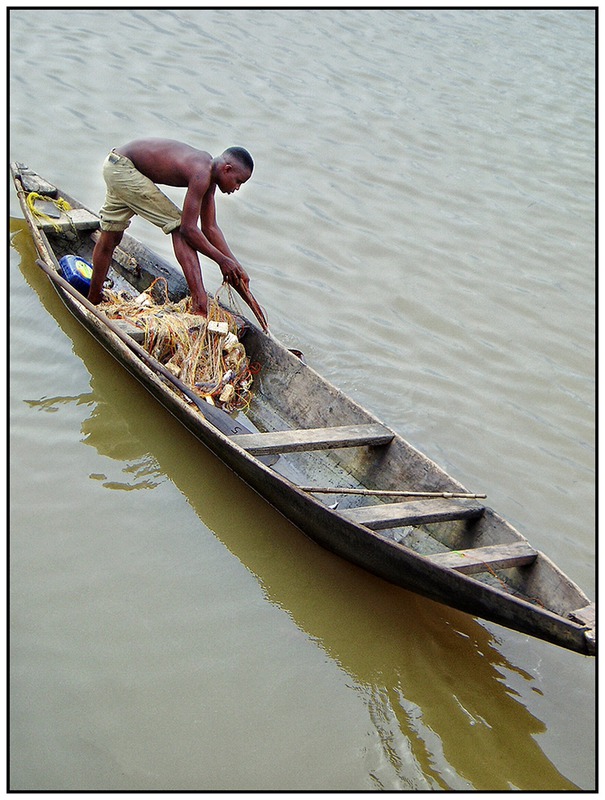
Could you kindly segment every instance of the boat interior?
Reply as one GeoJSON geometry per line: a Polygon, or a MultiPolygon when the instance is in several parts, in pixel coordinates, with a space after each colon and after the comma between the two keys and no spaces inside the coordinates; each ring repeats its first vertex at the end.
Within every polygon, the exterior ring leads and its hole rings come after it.
{"type": "MultiPolygon", "coordinates": [[[[438,564],[462,572],[482,582],[526,598],[544,596],[545,575],[557,568],[523,538],[515,529],[476,499],[385,496],[373,493],[390,491],[466,493],[466,489],[421,453],[307,366],[301,359],[255,326],[247,326],[241,340],[251,361],[258,361],[262,367],[255,381],[252,402],[242,419],[253,433],[236,436],[240,445],[252,455],[276,455],[272,469],[297,486],[334,491],[312,492],[314,499],[397,545],[411,549],[438,564]],[[359,489],[366,494],[348,493],[359,489]]],[[[135,296],[146,289],[159,274],[169,279],[171,300],[179,301],[188,290],[181,273],[126,234],[116,251],[109,276],[114,288],[135,296]]],[[[55,218],[41,224],[58,258],[71,252],[91,261],[99,222],[97,216],[77,206],[67,222],[61,217],[59,227],[55,218]]],[[[549,594],[548,606],[553,612],[569,614],[578,602],[577,587],[569,581],[569,587],[559,586],[549,594]]],[[[580,607],[572,613],[580,620],[591,612],[580,607]]]]}

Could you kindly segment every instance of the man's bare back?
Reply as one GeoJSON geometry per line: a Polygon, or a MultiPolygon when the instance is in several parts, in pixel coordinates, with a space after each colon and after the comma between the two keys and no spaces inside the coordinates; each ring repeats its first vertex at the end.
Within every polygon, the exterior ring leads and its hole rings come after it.
{"type": "Polygon", "coordinates": [[[249,290],[249,277],[230,249],[216,220],[215,193],[217,186],[225,195],[234,193],[250,178],[254,165],[250,154],[242,147],[231,147],[216,157],[181,142],[170,139],[153,138],[136,140],[114,149],[105,160],[104,175],[108,188],[105,203],[101,211],[101,234],[93,253],[93,270],[89,298],[95,305],[101,298],[103,285],[113,253],[133,215],[139,214],[172,235],[174,251],[191,291],[193,313],[206,316],[207,310],[207,294],[203,283],[198,253],[217,262],[225,280],[247,301],[265,330],[267,326],[265,315],[249,290]],[[188,187],[181,210],[161,192],[155,184],[188,187]],[[120,165],[120,155],[124,164],[120,165]]]}
{"type": "Polygon", "coordinates": [[[118,153],[125,156],[131,160],[139,171],[155,183],[174,186],[188,186],[193,176],[198,179],[207,178],[209,186],[212,180],[212,157],[209,153],[197,149],[175,140],[157,138],[153,139],[135,140],[114,150],[118,153]]]}

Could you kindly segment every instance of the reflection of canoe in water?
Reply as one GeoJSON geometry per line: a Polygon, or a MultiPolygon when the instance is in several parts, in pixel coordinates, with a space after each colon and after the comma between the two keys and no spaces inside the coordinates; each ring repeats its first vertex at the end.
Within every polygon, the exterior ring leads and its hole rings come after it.
{"type": "MultiPolygon", "coordinates": [[[[167,476],[188,505],[198,516],[211,539],[219,541],[229,554],[251,574],[269,603],[281,611],[346,674],[346,682],[367,707],[383,767],[372,777],[373,787],[390,790],[469,789],[557,791],[578,789],[547,757],[539,745],[547,728],[544,715],[534,716],[528,697],[542,695],[541,675],[549,646],[536,641],[529,651],[521,641],[521,665],[503,655],[516,638],[500,630],[486,628],[474,618],[399,589],[327,553],[287,523],[254,492],[246,489],[235,475],[195,441],[179,423],[164,414],[164,424],[149,424],[163,413],[152,398],[136,392],[136,402],[123,402],[132,393],[132,383],[86,335],[47,290],[33,262],[27,229],[17,221],[18,236],[12,241],[22,257],[22,273],[65,335],[73,341],[73,352],[90,374],[90,392],[73,396],[45,397],[34,403],[39,409],[74,404],[82,407],[81,442],[103,457],[106,473],[94,475],[111,492],[163,486],[167,476]]],[[[592,684],[575,672],[582,698],[574,713],[576,720],[591,719],[592,684]]],[[[581,768],[590,760],[591,740],[588,735],[581,759],[575,759],[575,775],[583,775],[583,789],[590,785],[592,772],[581,768]]],[[[549,652],[567,679],[578,662],[555,648],[549,652]]],[[[275,632],[293,660],[298,657],[281,636],[297,637],[282,620],[275,632]]],[[[202,561],[212,545],[205,542],[192,557],[202,561]]],[[[259,595],[246,579],[246,604],[259,595]]],[[[581,660],[582,668],[592,675],[593,659],[581,660]]],[[[146,514],[139,534],[146,541],[146,514]]],[[[192,545],[196,537],[187,529],[187,541],[192,545]]],[[[178,499],[169,513],[178,515],[178,499]]]]}
{"type": "MultiPolygon", "coordinates": [[[[245,416],[234,417],[206,405],[132,339],[59,278],[58,259],[69,253],[90,261],[99,219],[75,200],[47,184],[20,165],[12,165],[15,186],[43,265],[70,311],[180,422],[270,503],[316,542],[384,579],[449,606],[582,653],[595,653],[594,607],[584,593],[547,558],[491,509],[484,506],[443,470],[254,325],[248,323],[244,341],[248,357],[262,366],[253,386],[254,398],[245,416]],[[33,213],[30,192],[67,201],[72,208],[55,219],[33,213]]],[[[171,297],[178,300],[188,292],[182,273],[127,234],[116,252],[110,275],[119,287],[135,297],[160,275],[167,279],[171,297]]]]}

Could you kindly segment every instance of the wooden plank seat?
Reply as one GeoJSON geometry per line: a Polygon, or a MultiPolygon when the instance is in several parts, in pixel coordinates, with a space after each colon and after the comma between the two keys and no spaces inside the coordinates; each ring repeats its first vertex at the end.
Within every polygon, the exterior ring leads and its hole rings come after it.
{"type": "MultiPolygon", "coordinates": [[[[74,208],[67,212],[63,212],[55,218],[48,214],[52,219],[39,218],[39,227],[46,232],[55,232],[58,226],[61,232],[63,232],[75,229],[80,230],[93,230],[99,228],[100,224],[100,219],[90,212],[82,208],[74,208]]],[[[47,209],[42,209],[44,213],[48,213],[47,209]]]]}
{"type": "Polygon", "coordinates": [[[514,543],[495,545],[457,551],[451,551],[429,555],[425,557],[433,563],[453,569],[465,574],[471,574],[499,569],[505,569],[527,565],[533,563],[538,553],[528,542],[520,541],[514,543]]]}
{"type": "Polygon", "coordinates": [[[485,509],[479,504],[438,498],[405,502],[384,504],[343,509],[341,513],[352,521],[374,530],[379,530],[394,527],[476,518],[481,516],[485,509]]]}
{"type": "Polygon", "coordinates": [[[381,445],[388,444],[394,437],[394,433],[381,424],[360,424],[323,428],[299,429],[249,434],[241,434],[235,435],[231,438],[252,455],[263,455],[301,451],[318,450],[366,445],[381,445]]]}
{"type": "Polygon", "coordinates": [[[24,192],[28,194],[32,192],[49,197],[56,197],[58,193],[58,189],[53,185],[33,171],[26,165],[20,162],[16,162],[14,166],[15,168],[15,173],[20,179],[24,192]]]}

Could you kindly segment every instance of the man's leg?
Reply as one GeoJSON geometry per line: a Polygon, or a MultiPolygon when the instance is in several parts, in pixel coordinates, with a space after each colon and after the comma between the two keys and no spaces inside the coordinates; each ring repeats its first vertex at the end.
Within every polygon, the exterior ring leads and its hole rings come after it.
{"type": "Polygon", "coordinates": [[[98,304],[101,299],[103,284],[107,275],[115,247],[119,244],[123,236],[123,231],[102,231],[93,251],[93,272],[88,297],[89,301],[94,304],[98,304]]]}
{"type": "Polygon", "coordinates": [[[184,238],[180,233],[179,228],[171,232],[175,255],[182,269],[188,284],[191,293],[192,303],[192,313],[207,316],[207,294],[204,288],[201,269],[197,252],[187,244],[184,238]]]}

